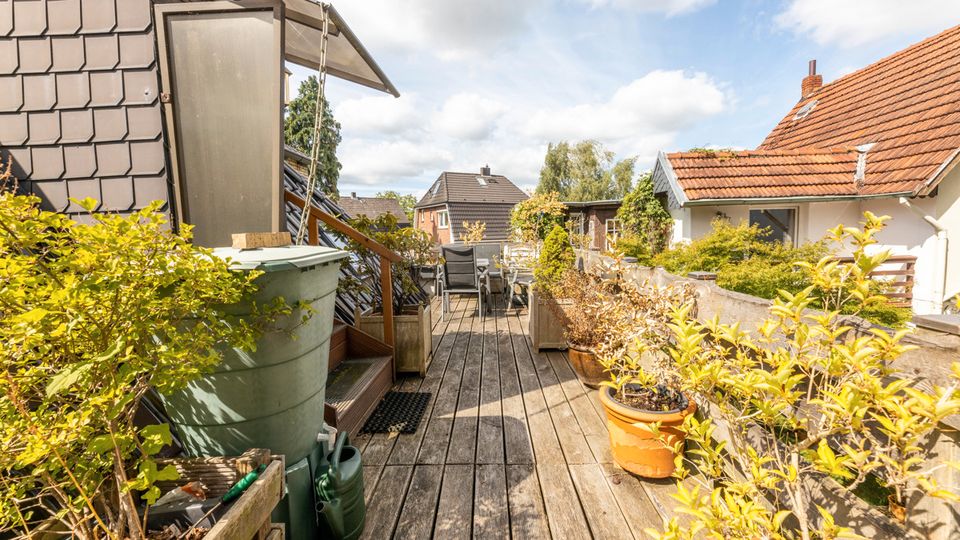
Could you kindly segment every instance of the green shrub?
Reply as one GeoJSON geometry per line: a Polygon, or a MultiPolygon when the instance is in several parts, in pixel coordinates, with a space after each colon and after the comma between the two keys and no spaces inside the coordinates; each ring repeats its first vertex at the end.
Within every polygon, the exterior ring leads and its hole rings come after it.
{"type": "MultiPolygon", "coordinates": [[[[630,248],[636,253],[641,253],[641,244],[643,245],[642,252],[647,253],[647,259],[652,254],[660,253],[665,249],[668,243],[673,224],[673,220],[669,213],[655,196],[652,176],[648,173],[638,179],[636,188],[625,196],[621,205],[617,212],[617,217],[630,240],[621,248],[622,240],[618,242],[618,249],[630,248]]],[[[631,255],[624,252],[627,256],[634,256],[639,259],[641,255],[631,255]]]]}
{"type": "MultiPolygon", "coordinates": [[[[831,254],[824,241],[805,243],[796,248],[765,240],[770,230],[744,223],[734,226],[724,220],[715,220],[710,233],[694,241],[663,252],[652,258],[652,263],[680,276],[695,271],[717,272],[716,284],[722,288],[767,299],[776,298],[781,290],[796,293],[813,284],[809,267],[831,254]]],[[[874,323],[896,328],[901,327],[912,315],[909,309],[890,306],[886,301],[860,302],[852,299],[843,304],[841,313],[854,314],[874,323]]],[[[826,298],[838,292],[817,287],[814,294],[820,307],[827,305],[826,298]]],[[[870,295],[879,299],[884,293],[883,283],[872,281],[870,295]]],[[[634,246],[628,239],[625,244],[622,239],[617,245],[625,254],[634,246]]],[[[644,259],[640,255],[635,255],[641,263],[644,259]]]]}
{"type": "Polygon", "coordinates": [[[537,267],[533,270],[537,285],[540,290],[549,291],[554,285],[560,281],[566,271],[573,267],[575,259],[574,251],[571,245],[567,231],[561,225],[555,225],[544,241],[537,267]]]}
{"type": "Polygon", "coordinates": [[[629,234],[618,239],[615,244],[615,250],[627,257],[632,257],[637,259],[637,263],[641,265],[648,266],[652,265],[654,258],[649,244],[646,239],[630,234],[629,234]]]}

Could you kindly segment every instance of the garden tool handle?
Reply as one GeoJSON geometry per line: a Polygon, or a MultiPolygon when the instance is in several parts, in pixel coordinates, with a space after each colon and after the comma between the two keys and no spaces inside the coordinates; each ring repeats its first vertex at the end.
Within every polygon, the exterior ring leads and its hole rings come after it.
{"type": "Polygon", "coordinates": [[[258,468],[247,474],[235,484],[221,497],[220,501],[225,504],[230,502],[237,498],[251,485],[256,481],[260,474],[264,472],[266,468],[266,464],[261,464],[258,468]]]}
{"type": "Polygon", "coordinates": [[[329,464],[331,471],[335,473],[339,467],[340,456],[343,448],[345,444],[347,437],[347,433],[341,433],[337,438],[334,448],[333,452],[331,454],[331,463],[329,464]]]}

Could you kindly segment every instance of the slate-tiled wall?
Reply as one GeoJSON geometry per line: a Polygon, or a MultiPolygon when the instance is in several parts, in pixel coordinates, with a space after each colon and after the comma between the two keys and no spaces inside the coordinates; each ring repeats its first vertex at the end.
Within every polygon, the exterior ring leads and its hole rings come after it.
{"type": "Polygon", "coordinates": [[[130,212],[156,200],[170,200],[162,131],[156,46],[151,17],[151,0],[0,0],[0,150],[5,158],[13,157],[15,175],[21,182],[21,190],[38,195],[47,209],[71,213],[83,212],[68,199],[91,197],[101,202],[100,211],[130,212]]]}

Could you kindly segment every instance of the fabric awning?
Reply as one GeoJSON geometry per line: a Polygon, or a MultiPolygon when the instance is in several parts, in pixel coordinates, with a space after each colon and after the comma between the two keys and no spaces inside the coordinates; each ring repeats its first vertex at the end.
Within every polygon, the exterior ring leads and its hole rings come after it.
{"type": "MultiPolygon", "coordinates": [[[[327,70],[330,75],[388,93],[398,97],[399,92],[331,4],[327,9],[330,19],[327,49],[327,70]]],[[[320,64],[323,21],[323,6],[311,0],[283,0],[285,8],[285,43],[284,52],[286,60],[311,69],[318,69],[320,64]]]]}

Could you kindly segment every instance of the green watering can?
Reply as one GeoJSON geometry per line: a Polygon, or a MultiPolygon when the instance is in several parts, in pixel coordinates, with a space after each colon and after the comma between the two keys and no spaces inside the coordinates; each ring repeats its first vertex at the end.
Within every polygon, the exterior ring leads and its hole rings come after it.
{"type": "Polygon", "coordinates": [[[359,538],[363,530],[365,521],[365,507],[362,468],[360,450],[347,444],[348,435],[344,432],[336,440],[334,450],[323,457],[317,471],[315,482],[317,499],[317,517],[321,538],[352,540],[359,538]]]}

